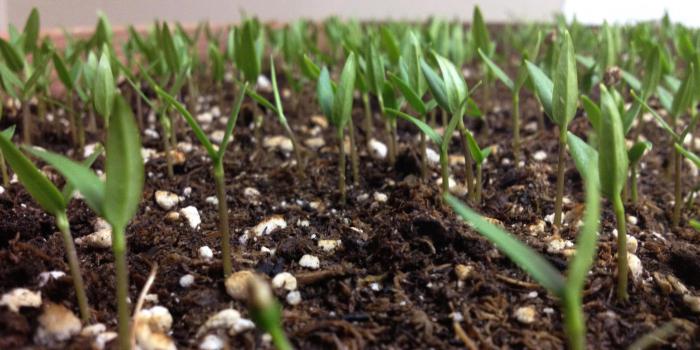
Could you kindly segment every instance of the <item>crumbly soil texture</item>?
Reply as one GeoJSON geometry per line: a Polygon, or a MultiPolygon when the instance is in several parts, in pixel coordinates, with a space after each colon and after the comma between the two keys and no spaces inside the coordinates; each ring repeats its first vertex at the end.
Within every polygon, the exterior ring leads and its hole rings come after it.
{"type": "MultiPolygon", "coordinates": [[[[293,307],[286,302],[286,291],[274,291],[284,305],[283,326],[294,347],[302,349],[465,348],[464,336],[478,348],[563,349],[566,343],[560,304],[439,200],[438,165],[431,162],[429,179],[421,180],[416,128],[399,121],[399,153],[394,167],[368,153],[366,131],[358,127],[357,138],[360,160],[360,180],[353,185],[348,161],[348,203],[340,206],[337,191],[337,142],[333,130],[319,122],[312,85],[284,97],[287,117],[301,143],[320,136],[326,143],[321,148],[304,147],[306,166],[300,176],[291,155],[280,150],[261,148],[253,129],[253,113],[260,109],[246,101],[225,160],[227,202],[230,210],[234,270],[253,270],[271,278],[285,270],[296,276],[302,301],[293,307]],[[258,237],[242,240],[248,230],[272,215],[282,216],[288,225],[258,237]],[[311,271],[298,263],[305,253],[320,258],[320,269],[311,271]],[[340,245],[332,252],[318,246],[319,240],[340,240],[340,245]],[[532,318],[522,317],[522,307],[534,310],[532,318]]],[[[135,302],[153,266],[157,264],[157,274],[146,307],[157,304],[168,308],[174,319],[172,337],[181,349],[196,349],[203,338],[196,333],[212,314],[230,307],[249,317],[245,303],[233,300],[225,292],[219,240],[217,206],[206,198],[216,196],[210,162],[192,134],[180,123],[177,141],[194,145],[191,150],[180,144],[186,160],[175,166],[174,178],[167,178],[165,157],[154,155],[146,162],[146,179],[141,206],[127,231],[130,299],[135,302]],[[201,215],[201,225],[193,230],[184,219],[172,221],[153,198],[158,189],[175,193],[182,198],[173,211],[194,205],[201,215]],[[203,260],[197,251],[204,245],[214,249],[214,259],[203,260]],[[194,284],[183,288],[178,281],[184,274],[194,275],[194,284]]],[[[621,349],[672,321],[681,325],[657,346],[664,348],[694,349],[700,340],[696,327],[700,320],[678,294],[664,292],[653,276],[675,276],[693,293],[700,289],[700,253],[697,233],[684,224],[677,231],[669,228],[673,185],[667,174],[669,140],[655,124],[640,118],[641,134],[658,146],[642,160],[639,183],[640,201],[627,206],[629,234],[639,241],[637,253],[644,271],[630,283],[630,302],[622,303],[615,299],[616,262],[615,221],[609,204],[604,201],[598,253],[583,294],[589,345],[592,349],[621,349]]],[[[516,164],[511,149],[511,108],[508,92],[498,85],[491,101],[478,94],[476,101],[488,111],[484,120],[466,120],[481,144],[495,147],[483,169],[483,202],[470,205],[509,230],[565,272],[568,251],[553,249],[549,242],[555,238],[575,242],[583,207],[583,183],[569,156],[566,162],[565,226],[557,235],[545,218],[553,213],[556,171],[557,130],[548,120],[540,127],[541,110],[530,94],[522,95],[523,139],[521,163],[516,164]]],[[[44,300],[60,303],[78,312],[61,238],[52,218],[41,210],[19,183],[13,182],[0,196],[0,293],[20,287],[40,291],[44,300]],[[68,275],[40,284],[39,273],[58,270],[68,275]]],[[[114,260],[110,249],[77,247],[94,321],[116,330],[114,260]]],[[[41,309],[23,308],[17,313],[0,306],[0,349],[42,348],[33,342],[41,309]]],[[[60,111],[54,110],[55,119],[37,123],[33,139],[38,146],[70,155],[73,148],[60,111]]],[[[94,232],[95,214],[79,199],[72,200],[68,212],[73,235],[76,239],[94,232]]],[[[255,329],[232,335],[223,330],[218,333],[233,348],[272,348],[262,331],[255,329]]],[[[209,132],[224,129],[234,90],[227,86],[226,105],[205,129],[209,132]]],[[[263,125],[264,138],[285,134],[275,117],[268,112],[263,125]]],[[[202,91],[198,114],[218,105],[218,91],[202,91]]],[[[143,147],[162,152],[162,140],[150,131],[143,135],[143,147]]],[[[61,346],[70,349],[90,349],[92,339],[76,336],[61,346]]],[[[581,113],[572,122],[571,131],[585,136],[590,124],[581,113]]],[[[21,135],[20,114],[8,109],[0,127],[17,124],[21,135]]],[[[375,105],[374,138],[384,142],[383,124],[375,105]]],[[[450,168],[456,183],[464,183],[464,166],[457,161],[450,168]]],[[[355,102],[354,125],[361,126],[364,114],[359,100],[355,102]]],[[[686,165],[685,190],[695,186],[698,179],[686,165]]],[[[142,115],[149,129],[160,130],[146,108],[142,115]]],[[[455,137],[450,154],[461,155],[461,143],[455,137]]],[[[89,143],[103,140],[102,133],[89,133],[89,143]]],[[[684,221],[697,213],[685,210],[684,221]]],[[[103,168],[102,158],[94,166],[103,168]]]]}

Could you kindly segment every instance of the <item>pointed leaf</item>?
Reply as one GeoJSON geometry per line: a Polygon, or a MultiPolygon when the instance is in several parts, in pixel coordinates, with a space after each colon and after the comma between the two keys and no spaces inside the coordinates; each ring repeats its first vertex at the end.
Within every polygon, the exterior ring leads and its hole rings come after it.
{"type": "Polygon", "coordinates": [[[554,85],[547,75],[538,67],[530,62],[526,61],[527,68],[531,79],[535,88],[535,92],[546,114],[552,119],[554,118],[553,113],[553,93],[554,85]]]}
{"type": "Polygon", "coordinates": [[[3,57],[7,65],[12,71],[16,73],[21,71],[24,67],[24,60],[23,58],[16,48],[9,43],[5,40],[0,38],[0,53],[3,57]]]}
{"type": "Polygon", "coordinates": [[[595,185],[596,188],[599,188],[598,158],[598,151],[587,143],[571,132],[567,132],[567,140],[568,148],[577,169],[582,177],[587,178],[587,184],[595,185]]]}
{"type": "Polygon", "coordinates": [[[338,121],[334,119],[333,110],[335,95],[331,82],[329,73],[328,69],[324,66],[321,71],[318,79],[317,88],[317,96],[320,108],[325,117],[329,120],[329,122],[335,126],[338,126],[338,121]]]}
{"type": "Polygon", "coordinates": [[[97,65],[94,77],[93,88],[94,105],[97,112],[106,119],[109,119],[113,106],[115,91],[115,85],[114,78],[111,67],[109,55],[105,52],[103,52],[97,65]]]}
{"type": "Polygon", "coordinates": [[[406,100],[416,112],[420,115],[425,115],[427,111],[425,104],[423,101],[416,93],[407,83],[407,82],[392,73],[388,73],[388,78],[392,85],[402,93],[406,100]]]}
{"type": "Polygon", "coordinates": [[[37,47],[37,43],[39,36],[40,24],[40,20],[39,13],[36,7],[33,7],[25,23],[23,32],[24,36],[24,52],[33,52],[37,47]]]}
{"type": "Polygon", "coordinates": [[[614,101],[612,96],[604,85],[601,85],[601,118],[598,136],[599,142],[599,174],[602,193],[610,200],[619,195],[625,183],[627,177],[628,161],[622,124],[618,109],[614,101]]]}
{"type": "Polygon", "coordinates": [[[563,43],[560,49],[558,62],[553,81],[552,106],[553,118],[557,125],[561,127],[566,128],[576,113],[578,94],[578,87],[575,56],[573,44],[569,32],[565,30],[563,43]]]}
{"type": "Polygon", "coordinates": [[[231,115],[228,120],[225,133],[219,149],[217,159],[222,159],[224,155],[227,148],[228,144],[232,137],[236,122],[238,118],[241,105],[246,93],[248,87],[248,83],[246,82],[241,90],[239,95],[235,101],[234,106],[231,112],[231,115]]]}
{"type": "Polygon", "coordinates": [[[651,150],[653,146],[651,142],[647,141],[639,141],[632,146],[628,151],[628,157],[631,164],[636,164],[647,151],[651,150]]]}
{"type": "Polygon", "coordinates": [[[489,58],[484,53],[481,49],[478,49],[478,52],[481,58],[486,65],[492,72],[508,89],[512,91],[515,89],[515,85],[508,75],[489,58]]]}
{"type": "Polygon", "coordinates": [[[388,107],[385,111],[389,114],[399,117],[408,121],[415,125],[417,127],[437,145],[441,145],[443,140],[439,133],[434,130],[427,124],[421,120],[412,116],[408,114],[388,107]]]}
{"type": "Polygon", "coordinates": [[[355,54],[351,53],[348,57],[343,68],[335,96],[333,106],[333,112],[338,123],[337,127],[344,128],[347,124],[351,117],[355,84],[357,60],[355,54]]]}
{"type": "Polygon", "coordinates": [[[440,77],[436,73],[424,60],[421,60],[421,67],[429,88],[435,100],[442,109],[448,112],[451,112],[450,105],[444,83],[440,77]]]}

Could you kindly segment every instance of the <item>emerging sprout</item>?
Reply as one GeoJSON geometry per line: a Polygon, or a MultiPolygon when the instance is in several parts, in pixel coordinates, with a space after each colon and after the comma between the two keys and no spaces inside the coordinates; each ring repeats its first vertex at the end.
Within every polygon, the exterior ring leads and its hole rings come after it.
{"type": "Polygon", "coordinates": [[[450,195],[445,193],[446,200],[453,210],[475,229],[495,244],[497,248],[545,288],[560,299],[564,312],[564,321],[570,349],[581,350],[586,349],[586,329],[582,303],[583,289],[587,275],[592,265],[596,254],[598,223],[600,212],[600,198],[597,186],[590,181],[592,174],[588,173],[583,176],[586,180],[586,210],[584,218],[584,224],[578,236],[575,255],[571,261],[565,277],[550,263],[541,255],[520,241],[512,235],[491,223],[450,195]]]}
{"type": "Polygon", "coordinates": [[[144,164],[140,151],[141,144],[139,134],[133,114],[123,98],[117,94],[112,105],[111,121],[107,136],[105,171],[107,178],[104,182],[89,168],[60,155],[32,148],[30,152],[51,165],[64,176],[69,184],[79,191],[88,206],[112,226],[112,248],[115,260],[119,343],[120,349],[129,349],[128,269],[127,265],[125,229],[129,222],[136,212],[141,199],[144,180],[144,164]]]}

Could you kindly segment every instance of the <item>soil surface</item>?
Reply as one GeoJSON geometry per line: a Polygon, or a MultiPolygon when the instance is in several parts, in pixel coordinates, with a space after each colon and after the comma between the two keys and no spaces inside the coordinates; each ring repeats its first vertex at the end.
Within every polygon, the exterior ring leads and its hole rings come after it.
{"type": "MultiPolygon", "coordinates": [[[[299,177],[289,154],[274,150],[258,151],[251,127],[253,106],[246,103],[225,162],[234,270],[250,269],[271,277],[284,270],[297,276],[302,302],[294,307],[286,303],[284,291],[274,291],[284,305],[284,327],[294,346],[301,349],[424,348],[465,348],[465,343],[457,337],[455,323],[478,348],[564,349],[565,337],[559,303],[439,201],[438,164],[431,164],[431,179],[421,182],[416,128],[399,121],[400,153],[395,167],[368,155],[360,100],[355,103],[354,117],[360,151],[361,179],[349,188],[347,206],[337,205],[337,148],[333,130],[316,125],[311,117],[318,114],[312,86],[285,98],[286,114],[300,141],[321,135],[326,145],[317,150],[305,147],[306,170],[299,177]],[[271,215],[282,215],[288,226],[241,244],[244,232],[271,215]],[[320,270],[301,268],[298,260],[306,253],[320,257],[320,270]],[[516,309],[530,306],[536,311],[531,324],[518,319],[516,309]],[[343,241],[335,252],[326,252],[317,245],[319,239],[343,241]],[[471,273],[461,282],[454,270],[459,263],[471,267],[471,273]],[[259,190],[260,197],[244,196],[247,187],[259,190]],[[386,194],[387,201],[376,200],[375,193],[386,194]]],[[[159,267],[152,292],[174,318],[172,336],[180,348],[198,348],[197,330],[212,314],[231,306],[247,317],[246,304],[233,300],[224,292],[216,206],[206,200],[216,194],[209,161],[191,132],[186,134],[183,122],[177,140],[195,145],[169,180],[163,156],[148,160],[142,205],[127,231],[131,301],[136,300],[154,262],[159,267]],[[171,191],[183,197],[177,208],[197,207],[203,223],[192,230],[183,219],[172,223],[153,199],[155,190],[171,191]],[[199,259],[198,249],[206,245],[214,249],[214,260],[199,259]],[[194,285],[184,289],[178,282],[185,273],[194,275],[194,285]]],[[[615,300],[615,219],[608,203],[604,203],[598,255],[587,282],[584,300],[590,349],[621,349],[674,319],[683,319],[681,330],[667,338],[661,347],[691,349],[700,341],[696,326],[700,317],[688,308],[680,295],[663,293],[652,274],[675,275],[693,293],[700,291],[700,255],[698,234],[690,228],[670,229],[672,186],[666,172],[669,140],[654,123],[641,121],[641,134],[656,145],[641,163],[639,204],[627,206],[629,233],[640,241],[637,253],[644,270],[640,278],[630,283],[630,302],[622,304],[615,300]]],[[[514,164],[511,148],[510,96],[504,88],[497,85],[487,118],[488,130],[480,120],[467,120],[480,144],[497,146],[484,167],[483,202],[471,205],[485,215],[496,220],[564,271],[567,264],[567,254],[547,250],[554,231],[544,218],[553,213],[557,146],[556,128],[547,120],[545,130],[538,129],[539,106],[534,98],[525,92],[522,101],[523,164],[514,164]]],[[[69,275],[40,286],[39,273],[67,269],[61,237],[52,218],[38,207],[19,183],[14,183],[0,195],[0,293],[19,287],[41,291],[43,298],[78,310],[69,275]]],[[[110,249],[77,248],[95,320],[116,331],[114,267],[110,249]]],[[[33,341],[40,309],[22,308],[18,314],[0,306],[0,349],[39,348],[33,341]]],[[[565,223],[559,236],[574,243],[583,206],[582,180],[567,155],[565,223]]],[[[55,120],[42,122],[34,135],[37,145],[56,151],[71,153],[70,139],[57,110],[55,120]]],[[[96,215],[80,200],[74,199],[68,211],[75,238],[91,234],[96,215]]],[[[220,331],[233,348],[270,348],[259,329],[232,336],[220,331]]],[[[264,136],[285,134],[272,114],[265,117],[264,136]]],[[[570,129],[581,136],[589,130],[588,122],[580,112],[570,129]]],[[[90,348],[91,338],[75,337],[63,346],[72,349],[90,348]]],[[[162,151],[162,140],[144,135],[144,147],[162,151]]],[[[450,168],[456,182],[463,183],[465,166],[457,164],[450,168]]],[[[686,164],[685,190],[695,186],[698,180],[686,164]]],[[[20,123],[19,113],[9,111],[1,126],[20,123]]],[[[383,122],[376,114],[374,137],[383,141],[383,122]]],[[[215,118],[207,130],[224,129],[222,118],[215,118]]],[[[455,137],[450,154],[461,155],[461,145],[455,137]]],[[[209,110],[216,98],[204,98],[200,109],[209,110]]],[[[91,133],[90,142],[100,141],[103,135],[91,133]]],[[[685,211],[686,219],[697,215],[694,211],[685,211]]],[[[228,104],[234,99],[229,88],[228,104]]],[[[483,107],[483,95],[476,98],[483,107]]],[[[102,159],[94,167],[101,170],[102,159]]]]}

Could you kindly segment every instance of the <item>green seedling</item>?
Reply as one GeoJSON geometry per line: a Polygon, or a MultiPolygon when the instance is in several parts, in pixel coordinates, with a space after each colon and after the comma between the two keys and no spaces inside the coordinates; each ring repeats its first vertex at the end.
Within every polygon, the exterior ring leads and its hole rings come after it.
{"type": "Polygon", "coordinates": [[[488,69],[497,78],[511,91],[512,105],[513,139],[513,151],[515,163],[519,163],[520,155],[520,91],[528,79],[528,74],[526,60],[531,59],[536,59],[538,55],[542,33],[538,32],[537,39],[530,51],[525,51],[522,56],[515,80],[513,80],[483,51],[478,48],[478,53],[488,69]]]}
{"type": "Polygon", "coordinates": [[[282,307],[272,294],[269,285],[256,275],[249,284],[249,308],[253,320],[258,327],[268,333],[272,337],[272,342],[277,350],[292,350],[293,348],[285,334],[282,324],[282,307]]]}
{"type": "MultiPolygon", "coordinates": [[[[563,308],[565,329],[568,337],[569,349],[580,350],[586,349],[586,324],[582,301],[583,297],[583,290],[587,276],[593,264],[597,249],[597,233],[599,225],[600,209],[600,195],[596,185],[587,180],[586,185],[586,209],[583,220],[584,225],[577,237],[576,252],[569,265],[566,276],[562,275],[545,257],[520,241],[516,237],[491,223],[455,198],[445,193],[446,200],[453,210],[475,229],[495,244],[495,246],[541,285],[558,298],[563,308]]],[[[593,179],[593,174],[585,173],[583,179],[593,179]]]]}
{"type": "MultiPolygon", "coordinates": [[[[694,130],[698,120],[698,114],[695,105],[695,96],[697,87],[694,78],[694,66],[691,62],[688,72],[673,96],[670,107],[665,107],[670,112],[671,124],[670,124],[654,110],[647,105],[644,101],[633,92],[633,97],[649,111],[656,120],[660,127],[666,131],[671,137],[674,143],[682,144],[688,134],[694,130]],[[690,112],[690,122],[678,133],[676,129],[678,125],[678,120],[688,109],[690,112]]],[[[674,228],[678,227],[681,217],[682,204],[683,198],[681,188],[681,174],[682,168],[681,155],[677,152],[673,152],[674,184],[674,204],[672,216],[672,224],[674,228]]]]}
{"type": "Polygon", "coordinates": [[[340,201],[343,205],[346,201],[345,159],[344,140],[344,130],[351,118],[357,68],[357,59],[355,53],[350,53],[346,61],[337,86],[334,90],[328,69],[325,66],[321,71],[317,85],[317,97],[322,111],[332,126],[335,127],[338,140],[339,156],[338,166],[339,176],[339,185],[340,201]]]}
{"type": "Polygon", "coordinates": [[[125,230],[129,222],[136,212],[141,199],[144,180],[144,166],[141,154],[141,144],[139,134],[133,114],[126,102],[121,96],[117,95],[112,103],[111,122],[107,134],[105,171],[107,180],[103,181],[92,170],[63,156],[38,149],[29,149],[31,153],[54,167],[72,187],[79,191],[88,206],[112,226],[112,246],[116,275],[116,294],[118,319],[118,334],[119,348],[125,350],[130,348],[129,334],[128,277],[125,230]]]}
{"type": "Polygon", "coordinates": [[[225,153],[232,136],[239,113],[242,102],[248,87],[246,82],[241,90],[240,94],[234,103],[231,116],[227,122],[226,130],[218,151],[206,135],[197,121],[186,108],[171,95],[157,85],[154,86],[157,94],[165,101],[181,114],[207,152],[213,164],[213,175],[215,180],[219,211],[219,228],[221,236],[222,254],[222,261],[224,277],[228,277],[232,271],[228,209],[225,182],[225,175],[223,162],[225,153]]]}
{"type": "Polygon", "coordinates": [[[557,178],[555,208],[553,224],[557,228],[561,228],[562,208],[562,202],[564,189],[565,161],[568,125],[575,115],[577,107],[578,93],[578,88],[576,66],[574,49],[570,34],[565,31],[558,58],[557,68],[554,74],[553,83],[542,70],[530,62],[526,61],[527,68],[533,83],[536,94],[546,114],[559,127],[559,150],[557,170],[557,178]]]}
{"type": "MultiPolygon", "coordinates": [[[[69,183],[60,191],[11,141],[14,129],[8,129],[0,133],[0,149],[20,181],[35,200],[46,212],[54,216],[57,226],[61,232],[70,271],[73,280],[82,322],[88,322],[90,318],[90,311],[76,250],[71,233],[67,212],[67,206],[74,193],[75,187],[69,183]]],[[[102,152],[99,148],[83,162],[83,166],[90,167],[95,160],[102,152]]]]}
{"type": "Polygon", "coordinates": [[[104,47],[101,54],[94,71],[94,75],[91,88],[92,88],[92,94],[95,111],[102,117],[106,128],[109,128],[109,122],[113,108],[114,97],[116,94],[116,87],[113,73],[110,61],[109,49],[104,47]]]}
{"type": "MultiPolygon", "coordinates": [[[[496,47],[495,43],[491,41],[488,30],[479,6],[475,6],[473,12],[471,29],[472,42],[476,52],[482,51],[483,55],[491,59],[494,57],[496,47]]],[[[492,104],[493,83],[494,73],[484,64],[480,64],[481,70],[485,82],[484,99],[489,109],[492,104]]]]}
{"type": "MultiPolygon", "coordinates": [[[[421,68],[427,82],[432,95],[440,108],[451,116],[451,120],[457,115],[457,127],[463,139],[463,152],[465,159],[465,168],[467,187],[470,198],[474,199],[475,193],[475,182],[474,173],[472,167],[473,160],[469,148],[468,136],[469,132],[464,123],[463,117],[465,114],[471,116],[480,116],[481,114],[473,100],[469,96],[469,91],[466,82],[455,66],[450,61],[434,52],[432,57],[436,60],[441,72],[442,78],[435,72],[425,60],[421,60],[421,68]]],[[[449,137],[449,134],[445,134],[445,137],[449,137]]],[[[447,128],[447,124],[442,126],[447,128]]]]}
{"type": "Polygon", "coordinates": [[[478,145],[472,133],[467,130],[467,137],[468,145],[471,156],[475,160],[476,176],[474,199],[478,204],[481,200],[482,188],[482,167],[488,156],[491,152],[492,148],[488,147],[481,149],[478,145]]]}
{"type": "MultiPolygon", "coordinates": [[[[241,74],[241,79],[249,83],[250,86],[249,90],[253,91],[261,72],[262,60],[265,42],[263,32],[259,22],[252,19],[247,19],[241,26],[235,30],[234,39],[234,48],[233,53],[236,66],[241,74]]],[[[264,121],[262,111],[254,104],[256,110],[254,112],[254,134],[256,142],[257,152],[261,152],[262,142],[262,125],[264,121]]],[[[251,93],[249,96],[260,103],[251,93]]]]}
{"type": "Polygon", "coordinates": [[[52,55],[52,62],[58,76],[66,91],[66,109],[70,126],[71,133],[73,137],[73,143],[77,145],[78,153],[82,153],[85,143],[85,133],[82,120],[76,113],[74,103],[74,94],[77,92],[81,99],[85,98],[84,94],[79,88],[78,83],[81,71],[81,65],[76,62],[70,70],[61,56],[56,51],[52,55]]]}

